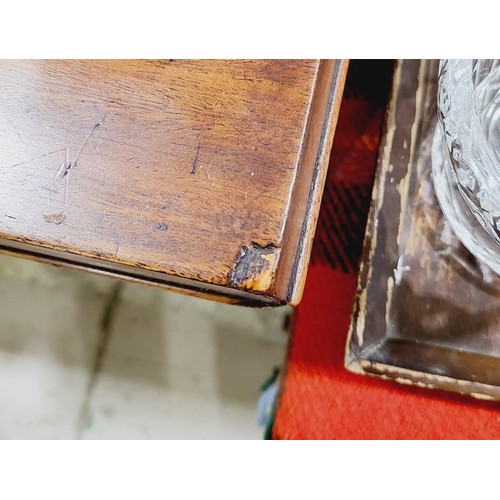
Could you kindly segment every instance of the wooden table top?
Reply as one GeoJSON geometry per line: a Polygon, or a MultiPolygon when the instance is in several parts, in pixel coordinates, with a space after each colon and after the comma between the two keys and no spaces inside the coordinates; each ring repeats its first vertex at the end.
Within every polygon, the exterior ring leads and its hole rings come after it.
{"type": "Polygon", "coordinates": [[[256,305],[296,304],[300,299],[347,65],[345,61],[239,60],[191,61],[55,60],[0,61],[0,251],[228,301],[256,305]]]}

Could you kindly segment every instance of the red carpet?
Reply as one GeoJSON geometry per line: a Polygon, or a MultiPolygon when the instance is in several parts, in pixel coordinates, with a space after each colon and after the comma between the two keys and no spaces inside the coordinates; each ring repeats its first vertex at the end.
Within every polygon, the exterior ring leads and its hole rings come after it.
{"type": "Polygon", "coordinates": [[[370,196],[390,67],[389,63],[371,62],[351,62],[346,94],[342,105],[331,157],[329,171],[304,295],[295,316],[282,394],[278,406],[272,432],[273,439],[500,439],[500,406],[496,403],[478,401],[450,393],[413,388],[349,373],[343,367],[344,350],[357,278],[357,272],[370,196]],[[374,73],[380,86],[373,84],[374,73]]]}

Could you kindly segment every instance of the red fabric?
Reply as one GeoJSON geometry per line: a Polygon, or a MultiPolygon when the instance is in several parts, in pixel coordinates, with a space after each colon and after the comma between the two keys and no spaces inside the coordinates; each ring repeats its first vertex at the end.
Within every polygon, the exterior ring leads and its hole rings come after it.
{"type": "Polygon", "coordinates": [[[373,175],[383,106],[375,106],[365,99],[352,97],[343,101],[331,157],[329,173],[303,299],[296,311],[283,388],[272,432],[273,439],[500,439],[500,407],[495,403],[479,401],[449,393],[409,387],[390,382],[349,373],[344,369],[343,362],[346,338],[357,279],[357,267],[373,175]]]}

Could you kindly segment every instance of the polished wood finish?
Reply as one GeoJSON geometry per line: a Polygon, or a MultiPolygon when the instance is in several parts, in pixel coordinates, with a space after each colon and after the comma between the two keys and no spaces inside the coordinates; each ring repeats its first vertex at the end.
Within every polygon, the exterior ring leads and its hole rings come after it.
{"type": "Polygon", "coordinates": [[[295,304],[300,301],[347,64],[343,61],[224,61],[139,61],[99,60],[31,61],[0,61],[0,250],[6,252],[232,302],[260,305],[295,304]]]}
{"type": "Polygon", "coordinates": [[[364,250],[346,354],[346,367],[353,372],[395,380],[401,383],[468,394],[481,399],[500,399],[500,279],[480,265],[457,239],[444,219],[435,197],[431,174],[431,146],[436,121],[437,61],[401,61],[395,74],[392,100],[388,111],[386,132],[382,144],[366,235],[364,250]]]}

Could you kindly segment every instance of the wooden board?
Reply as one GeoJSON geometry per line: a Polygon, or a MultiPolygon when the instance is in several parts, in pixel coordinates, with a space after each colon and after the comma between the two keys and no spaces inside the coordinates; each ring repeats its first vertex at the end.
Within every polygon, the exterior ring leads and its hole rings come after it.
{"type": "Polygon", "coordinates": [[[444,219],[436,200],[431,175],[431,148],[436,119],[437,61],[400,61],[396,71],[384,138],[382,142],[357,289],[346,353],[346,367],[353,372],[394,380],[401,383],[453,391],[484,399],[500,399],[500,279],[478,263],[457,239],[444,219]]]}
{"type": "Polygon", "coordinates": [[[296,304],[300,300],[347,66],[346,61],[226,61],[25,60],[0,62],[0,251],[200,295],[250,305],[296,304]]]}

